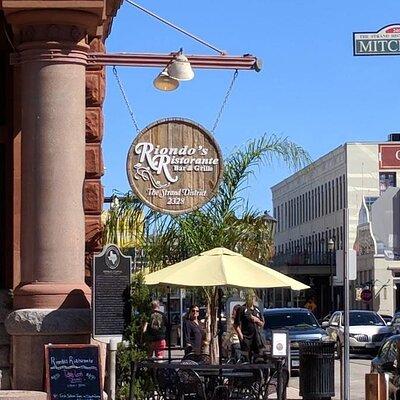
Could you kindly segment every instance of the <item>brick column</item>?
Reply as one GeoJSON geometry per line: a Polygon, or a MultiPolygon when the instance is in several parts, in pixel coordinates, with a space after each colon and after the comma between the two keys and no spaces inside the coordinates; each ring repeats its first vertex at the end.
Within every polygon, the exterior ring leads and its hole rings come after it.
{"type": "Polygon", "coordinates": [[[77,25],[65,23],[67,15],[49,11],[21,12],[9,16],[9,21],[20,28],[20,43],[18,47],[21,67],[22,131],[22,146],[21,163],[22,167],[21,240],[21,284],[15,290],[14,308],[30,308],[89,307],[90,291],[84,282],[84,217],[82,201],[82,191],[85,169],[85,71],[88,46],[85,42],[87,32],[79,13],[70,12],[70,18],[75,17],[78,21],[77,25]],[[57,23],[43,23],[47,18],[57,23]]]}
{"type": "MultiPolygon", "coordinates": [[[[103,206],[104,198],[103,188],[101,184],[101,178],[104,172],[101,142],[103,137],[103,112],[102,108],[105,95],[105,72],[104,67],[97,67],[89,66],[86,71],[86,161],[84,193],[85,228],[86,234],[85,248],[86,254],[86,265],[85,269],[87,282],[91,282],[91,273],[93,253],[100,252],[102,247],[101,242],[102,229],[101,218],[101,214],[103,206]]],[[[103,43],[100,39],[96,38],[90,42],[90,51],[97,52],[105,52],[105,48],[103,43]]]]}
{"type": "MultiPolygon", "coordinates": [[[[13,389],[41,390],[43,374],[43,347],[45,343],[84,343],[90,341],[90,289],[85,283],[85,217],[83,203],[83,193],[100,191],[85,184],[86,158],[85,129],[86,103],[85,91],[87,54],[89,47],[87,41],[89,26],[93,32],[101,20],[98,16],[89,12],[74,10],[41,9],[11,13],[6,17],[14,29],[19,57],[21,97],[21,129],[22,133],[21,160],[21,283],[14,291],[14,311],[8,317],[5,324],[8,332],[12,337],[12,375],[13,389]]],[[[99,157],[100,152],[89,150],[88,158],[99,157]]]]}

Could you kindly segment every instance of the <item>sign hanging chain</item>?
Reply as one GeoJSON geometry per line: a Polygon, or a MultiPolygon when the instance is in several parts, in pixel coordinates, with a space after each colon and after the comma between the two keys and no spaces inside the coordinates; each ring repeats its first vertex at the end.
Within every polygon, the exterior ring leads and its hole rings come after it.
{"type": "MultiPolygon", "coordinates": [[[[139,133],[140,129],[137,122],[133,111],[131,107],[124,88],[118,74],[117,69],[114,65],[113,67],[113,73],[115,77],[120,90],[129,113],[134,127],[137,133],[139,133]]],[[[221,117],[226,105],[232,90],[234,84],[238,75],[238,70],[235,70],[232,80],[228,88],[224,98],[217,116],[211,131],[214,134],[217,127],[220,121],[221,117]]]]}
{"type": "Polygon", "coordinates": [[[115,66],[113,66],[113,73],[116,79],[118,85],[121,92],[132,121],[134,127],[137,133],[141,132],[140,131],[138,124],[135,118],[134,113],[131,107],[129,102],[125,91],[121,81],[118,75],[118,74],[117,70],[115,66]]]}
{"type": "Polygon", "coordinates": [[[233,75],[232,81],[231,82],[229,86],[221,106],[215,122],[211,130],[211,133],[214,134],[216,129],[218,125],[223,112],[226,105],[228,99],[230,95],[234,84],[238,75],[238,70],[236,69],[233,75]]]}

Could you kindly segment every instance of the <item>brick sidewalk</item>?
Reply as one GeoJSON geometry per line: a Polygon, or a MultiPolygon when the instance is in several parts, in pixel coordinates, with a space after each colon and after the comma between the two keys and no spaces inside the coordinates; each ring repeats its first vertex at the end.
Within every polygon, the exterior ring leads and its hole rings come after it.
{"type": "MultiPolygon", "coordinates": [[[[298,389],[289,387],[287,389],[287,400],[296,400],[301,399],[301,396],[300,398],[298,389]]],[[[275,399],[276,399],[276,393],[274,393],[268,398],[275,399]]]]}

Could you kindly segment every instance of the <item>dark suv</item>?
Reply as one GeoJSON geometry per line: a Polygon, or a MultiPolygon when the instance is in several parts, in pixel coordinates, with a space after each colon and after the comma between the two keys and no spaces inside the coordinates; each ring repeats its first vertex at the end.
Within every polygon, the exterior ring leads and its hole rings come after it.
{"type": "Polygon", "coordinates": [[[264,317],[265,321],[264,328],[265,336],[267,341],[271,340],[272,335],[271,330],[287,330],[290,342],[290,365],[292,370],[296,370],[299,369],[299,343],[306,341],[319,341],[323,339],[328,339],[328,335],[320,326],[314,315],[308,309],[294,308],[278,308],[274,309],[269,309],[264,311],[264,317]]]}

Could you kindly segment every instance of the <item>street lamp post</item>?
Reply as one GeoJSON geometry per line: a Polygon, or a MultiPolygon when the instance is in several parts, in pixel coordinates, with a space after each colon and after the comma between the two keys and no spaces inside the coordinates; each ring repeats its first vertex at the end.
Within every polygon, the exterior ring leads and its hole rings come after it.
{"type": "MultiPolygon", "coordinates": [[[[266,210],[261,217],[260,217],[264,225],[267,229],[267,234],[270,238],[271,239],[273,248],[275,247],[274,239],[278,222],[279,221],[269,214],[267,210],[266,210]]],[[[266,291],[264,288],[262,291],[262,296],[263,308],[265,305],[265,301],[266,291]]],[[[272,255],[276,254],[273,250],[272,255]]]]}
{"type": "Polygon", "coordinates": [[[268,212],[269,211],[264,211],[263,215],[261,217],[262,220],[265,225],[269,228],[269,232],[268,232],[272,239],[274,239],[277,223],[278,225],[278,220],[271,216],[268,212]]]}
{"type": "Polygon", "coordinates": [[[335,242],[331,237],[328,242],[329,259],[330,263],[330,283],[331,299],[331,303],[330,301],[331,307],[331,313],[335,312],[334,311],[334,294],[333,275],[333,252],[335,248],[335,242]]]}

